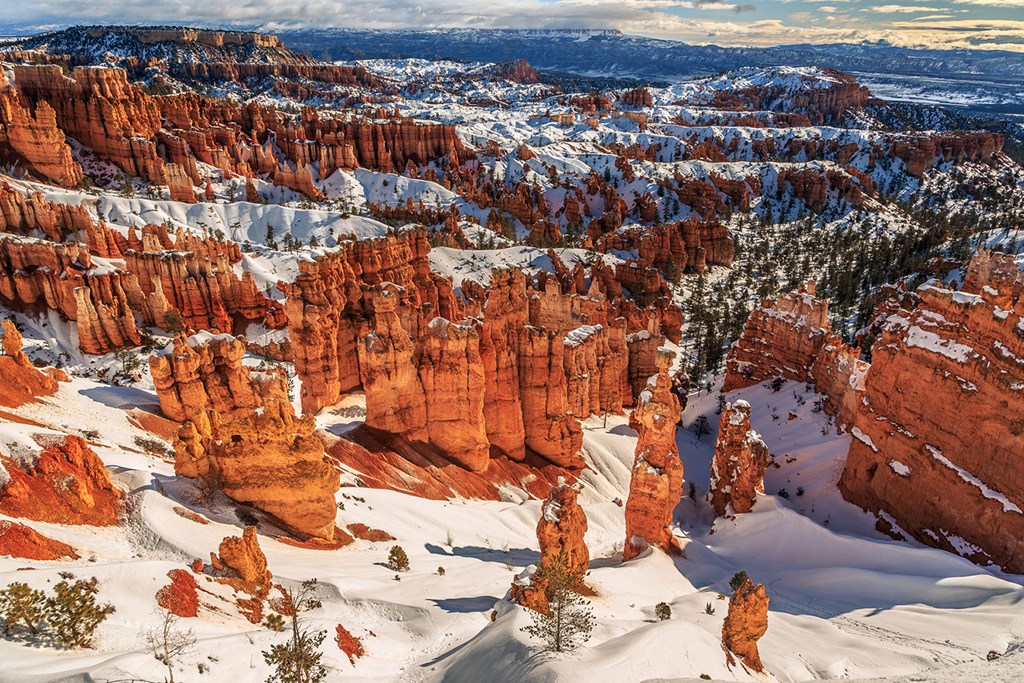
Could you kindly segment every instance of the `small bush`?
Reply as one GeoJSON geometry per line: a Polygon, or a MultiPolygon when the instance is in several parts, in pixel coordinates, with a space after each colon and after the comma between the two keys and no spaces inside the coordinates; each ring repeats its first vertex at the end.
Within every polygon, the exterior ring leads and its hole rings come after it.
{"type": "Polygon", "coordinates": [[[780,489],[777,493],[778,496],[787,499],[789,499],[790,495],[788,491],[784,488],[780,489]]]}
{"type": "Polygon", "coordinates": [[[282,632],[285,626],[285,618],[280,614],[273,613],[268,615],[263,622],[264,627],[276,632],[282,632]]]}
{"type": "Polygon", "coordinates": [[[30,588],[26,583],[14,582],[9,585],[0,592],[0,616],[3,620],[3,629],[4,635],[8,635],[15,626],[23,626],[33,635],[37,635],[39,626],[46,618],[46,600],[45,595],[42,591],[30,588]]]}
{"type": "Polygon", "coordinates": [[[90,647],[93,635],[98,627],[116,609],[110,604],[98,604],[95,599],[98,592],[98,580],[94,577],[88,580],[78,580],[72,583],[68,578],[54,586],[54,595],[46,600],[47,621],[52,629],[56,641],[66,647],[75,648],[90,647]]]}
{"type": "Polygon", "coordinates": [[[705,610],[704,609],[705,614],[712,615],[714,615],[716,610],[715,609],[712,605],[712,603],[708,602],[710,603],[706,603],[705,610]]]}
{"type": "Polygon", "coordinates": [[[437,570],[437,574],[440,576],[444,576],[445,574],[445,569],[443,566],[439,566],[437,570]]]}
{"type": "Polygon", "coordinates": [[[672,612],[671,608],[666,602],[660,602],[655,607],[655,614],[659,621],[667,620],[671,618],[672,612]]]}
{"type": "Polygon", "coordinates": [[[738,571],[730,580],[729,585],[733,592],[737,591],[740,587],[750,580],[748,574],[744,571],[738,571]]]}
{"type": "Polygon", "coordinates": [[[774,392],[780,392],[785,382],[784,378],[780,376],[773,379],[769,384],[770,389],[774,392]]]}
{"type": "Polygon", "coordinates": [[[409,570],[410,566],[408,557],[402,546],[394,545],[390,550],[386,566],[390,569],[394,571],[404,572],[409,570]]]}

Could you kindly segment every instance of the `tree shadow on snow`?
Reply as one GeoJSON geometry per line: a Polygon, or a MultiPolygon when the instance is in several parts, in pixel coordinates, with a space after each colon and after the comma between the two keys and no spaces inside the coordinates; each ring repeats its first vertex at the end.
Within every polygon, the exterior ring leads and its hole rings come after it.
{"type": "Polygon", "coordinates": [[[478,596],[473,597],[442,599],[431,599],[430,601],[445,611],[452,613],[471,613],[486,612],[493,609],[499,598],[492,596],[478,596]]]}
{"type": "Polygon", "coordinates": [[[429,543],[425,545],[426,550],[432,554],[453,557],[461,557],[472,558],[487,562],[494,562],[504,564],[510,564],[514,566],[524,566],[537,563],[541,559],[538,551],[527,548],[511,548],[506,550],[476,546],[458,546],[447,549],[429,543]]]}

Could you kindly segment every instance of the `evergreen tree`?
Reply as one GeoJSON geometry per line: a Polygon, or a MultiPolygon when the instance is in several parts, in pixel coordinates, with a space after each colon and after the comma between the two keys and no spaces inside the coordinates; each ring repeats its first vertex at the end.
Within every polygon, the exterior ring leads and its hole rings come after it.
{"type": "Polygon", "coordinates": [[[546,613],[531,610],[530,615],[534,623],[521,629],[531,636],[543,641],[545,649],[555,652],[573,651],[588,641],[595,625],[590,603],[578,593],[586,573],[586,568],[574,568],[570,565],[567,554],[563,550],[534,575],[534,581],[543,586],[549,609],[546,613]]]}
{"type": "Polygon", "coordinates": [[[111,604],[97,604],[96,597],[98,590],[98,582],[96,578],[71,582],[72,576],[67,574],[66,579],[54,586],[54,595],[46,600],[47,621],[51,628],[57,642],[69,648],[83,648],[91,646],[92,637],[98,627],[115,609],[111,604]]]}
{"type": "Polygon", "coordinates": [[[46,614],[46,603],[45,594],[40,590],[30,588],[27,584],[20,582],[13,582],[0,592],[0,616],[3,620],[4,635],[8,635],[15,626],[24,626],[33,635],[38,634],[39,625],[44,621],[46,614]]]}
{"type": "Polygon", "coordinates": [[[286,590],[285,595],[290,608],[292,636],[287,643],[272,645],[271,649],[262,653],[267,664],[274,666],[274,673],[267,679],[267,683],[319,683],[325,680],[328,673],[327,667],[321,663],[322,654],[320,647],[326,636],[326,631],[313,628],[304,623],[300,615],[304,612],[320,608],[322,603],[315,596],[317,580],[304,581],[297,591],[286,590]]]}

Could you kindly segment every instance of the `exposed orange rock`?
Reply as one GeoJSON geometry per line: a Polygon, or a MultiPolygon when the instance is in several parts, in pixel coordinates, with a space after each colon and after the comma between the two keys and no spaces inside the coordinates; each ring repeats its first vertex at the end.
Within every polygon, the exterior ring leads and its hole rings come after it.
{"type": "Polygon", "coordinates": [[[349,659],[351,664],[355,664],[355,660],[365,655],[365,650],[360,639],[354,636],[342,625],[338,624],[336,627],[336,634],[335,641],[341,651],[344,652],[349,659]]]}
{"type": "Polygon", "coordinates": [[[180,617],[188,618],[197,616],[199,604],[198,589],[194,576],[188,571],[181,569],[173,569],[168,572],[171,583],[161,588],[156,594],[157,604],[161,607],[180,617]]]}
{"type": "Polygon", "coordinates": [[[674,510],[681,497],[683,472],[675,437],[680,408],[678,399],[673,391],[669,371],[675,355],[671,352],[659,349],[657,356],[658,374],[651,377],[645,390],[641,393],[629,423],[638,432],[638,437],[628,499],[625,506],[626,538],[623,554],[624,562],[633,559],[649,545],[656,546],[667,552],[677,552],[678,548],[670,529],[674,510]]]}
{"type": "Polygon", "coordinates": [[[554,464],[565,468],[578,470],[583,468],[582,447],[582,429],[577,418],[569,413],[567,383],[563,359],[564,351],[563,338],[559,333],[527,326],[520,332],[519,345],[520,392],[526,446],[554,464]]]}
{"type": "Polygon", "coordinates": [[[729,601],[728,612],[723,625],[722,641],[728,663],[734,665],[733,655],[739,658],[746,667],[758,672],[764,671],[757,647],[757,641],[767,632],[769,599],[763,585],[754,584],[748,577],[734,592],[729,601]]]}
{"type": "Polygon", "coordinates": [[[17,92],[7,79],[6,74],[0,74],[0,156],[14,158],[23,162],[37,178],[66,187],[75,187],[82,179],[82,168],[74,158],[62,130],[58,127],[54,110],[47,102],[40,102],[32,109],[22,105],[17,92]]]}
{"type": "Polygon", "coordinates": [[[1024,424],[1020,418],[1024,380],[1024,300],[1024,281],[1011,257],[982,253],[973,258],[965,280],[975,292],[954,292],[926,284],[917,290],[919,304],[912,310],[890,314],[881,337],[872,348],[873,361],[863,380],[864,390],[851,430],[854,436],[839,486],[846,499],[885,518],[879,526],[898,536],[909,534],[921,542],[959,553],[981,564],[994,563],[1013,573],[1024,570],[1024,424]]]}
{"type": "MultiPolygon", "coordinates": [[[[0,231],[29,235],[34,230],[38,230],[54,241],[61,242],[69,235],[78,232],[91,230],[95,227],[87,209],[84,205],[65,204],[46,200],[42,194],[37,192],[25,193],[12,188],[6,181],[0,184],[0,231]]],[[[108,256],[92,249],[90,244],[90,251],[99,256],[108,256]]]]}
{"type": "Polygon", "coordinates": [[[769,462],[768,448],[760,437],[750,426],[751,405],[745,401],[738,400],[733,403],[728,403],[723,411],[711,466],[709,497],[712,506],[719,516],[725,515],[730,508],[735,513],[745,513],[751,510],[757,493],[764,493],[763,478],[769,462]]]}
{"type": "Polygon", "coordinates": [[[237,578],[244,584],[251,586],[265,586],[269,588],[273,576],[268,569],[266,558],[259,544],[256,527],[249,526],[245,529],[241,537],[233,536],[224,538],[219,546],[218,555],[211,554],[211,559],[214,569],[226,573],[230,576],[237,578]]]}
{"type": "Polygon", "coordinates": [[[63,244],[7,238],[0,240],[0,298],[15,306],[44,305],[48,308],[59,311],[68,319],[76,322],[80,349],[85,353],[98,354],[141,342],[124,285],[131,283],[131,276],[114,268],[94,267],[89,251],[76,244],[63,244]]]}
{"type": "MultiPolygon", "coordinates": [[[[4,334],[2,342],[3,356],[0,356],[0,381],[5,389],[0,394],[0,406],[13,408],[35,400],[40,397],[54,394],[58,388],[56,372],[49,374],[36,369],[22,349],[22,337],[11,320],[2,320],[4,334]]],[[[66,380],[66,375],[61,378],[66,380]]]]}
{"type": "Polygon", "coordinates": [[[251,505],[271,515],[289,531],[303,540],[313,538],[330,540],[334,538],[336,509],[333,496],[338,487],[339,474],[325,459],[323,444],[315,434],[315,423],[312,416],[296,418],[288,400],[268,396],[265,405],[250,413],[231,419],[223,419],[213,410],[193,415],[183,426],[175,443],[175,470],[178,475],[201,479],[234,500],[251,505]]]}
{"type": "Polygon", "coordinates": [[[73,547],[45,536],[25,525],[7,520],[0,520],[0,556],[9,556],[15,558],[38,560],[79,559],[73,547]]]}
{"type": "MultiPolygon", "coordinates": [[[[551,566],[553,560],[563,553],[569,570],[585,572],[589,565],[589,553],[584,540],[587,527],[586,515],[577,501],[578,489],[572,485],[562,483],[552,488],[541,509],[542,513],[536,530],[541,553],[540,569],[551,566]]],[[[547,604],[542,577],[534,575],[534,579],[529,582],[517,580],[512,583],[511,598],[522,605],[538,611],[547,611],[547,604]]]]}
{"type": "Polygon", "coordinates": [[[775,303],[767,299],[750,314],[741,336],[730,348],[726,363],[727,371],[722,391],[728,391],[756,384],[781,376],[787,379],[810,383],[812,367],[820,349],[829,337],[831,329],[828,319],[828,302],[815,297],[814,282],[809,282],[794,292],[782,294],[775,303]]]}
{"type": "Polygon", "coordinates": [[[47,445],[36,457],[23,460],[0,453],[0,463],[8,474],[8,481],[0,490],[0,513],[14,517],[63,524],[83,524],[97,526],[117,525],[121,494],[114,486],[102,462],[83,439],[68,434],[62,441],[47,445]]]}
{"type": "Polygon", "coordinates": [[[287,402],[287,381],[282,367],[264,371],[253,371],[242,363],[247,350],[244,339],[223,335],[200,334],[189,337],[183,334],[177,334],[170,348],[150,355],[149,365],[161,410],[170,419],[181,422],[213,410],[224,419],[245,415],[273,400],[287,402]]]}

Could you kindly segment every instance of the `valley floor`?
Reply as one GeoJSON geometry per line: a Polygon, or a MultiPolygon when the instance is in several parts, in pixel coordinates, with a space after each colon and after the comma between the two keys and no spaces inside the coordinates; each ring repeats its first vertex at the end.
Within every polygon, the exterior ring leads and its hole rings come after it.
{"type": "MultiPolygon", "coordinates": [[[[704,499],[717,422],[717,393],[692,396],[682,422],[687,427],[706,414],[713,431],[699,438],[688,427],[677,432],[688,483],[695,485],[695,501],[685,497],[675,512],[685,555],[677,559],[652,550],[626,565],[620,561],[624,532],[622,501],[626,496],[636,437],[622,416],[585,422],[584,502],[597,627],[588,646],[568,656],[547,655],[519,629],[530,622],[528,612],[502,599],[516,574],[538,558],[535,530],[541,503],[509,494],[510,502],[430,501],[394,492],[357,487],[351,473],[338,494],[340,526],[360,522],[391,533],[410,555],[411,571],[397,576],[383,566],[391,544],[360,541],[337,551],[302,550],[274,540],[275,529],[262,525],[260,541],[276,581],[288,586],[317,577],[324,607],[311,613],[311,622],[330,633],[323,647],[335,681],[595,681],[698,680],[702,674],[726,681],[896,678],[901,681],[1019,680],[1024,671],[1019,642],[1024,634],[1022,578],[981,568],[948,553],[891,540],[874,531],[870,517],[840,499],[835,486],[850,437],[837,434],[804,386],[789,382],[778,393],[758,386],[733,393],[755,405],[753,425],[769,446],[775,459],[753,513],[716,521],[704,499]],[[759,644],[767,676],[727,667],[720,638],[729,578],[741,568],[766,587],[771,600],[768,632],[759,644]],[[362,640],[367,654],[352,665],[332,640],[338,623],[362,640]],[[671,620],[655,621],[654,606],[663,600],[673,608],[671,620]],[[993,663],[984,661],[990,650],[1002,654],[1009,646],[1017,651],[993,663]]],[[[86,433],[126,494],[126,516],[121,527],[103,529],[32,523],[39,531],[76,547],[83,559],[75,562],[37,562],[0,558],[0,584],[20,579],[36,587],[55,582],[61,570],[100,579],[100,597],[118,610],[100,629],[95,650],[66,652],[15,640],[0,640],[0,682],[163,680],[165,668],[146,651],[142,634],[157,623],[155,592],[168,583],[167,572],[208,556],[225,536],[240,534],[241,526],[226,499],[201,493],[190,481],[174,478],[172,462],[144,453],[137,440],[151,436],[129,422],[134,410],[155,407],[155,395],[143,389],[123,389],[74,378],[57,396],[15,411],[38,426],[4,423],[2,438],[12,442],[48,427],[71,433],[86,433]],[[185,508],[208,521],[199,524],[176,512],[185,508]]],[[[226,587],[200,579],[200,617],[182,621],[199,638],[196,648],[182,660],[176,681],[262,681],[270,672],[260,652],[286,636],[245,622],[226,587]]],[[[321,427],[337,418],[324,411],[321,427]]]]}

